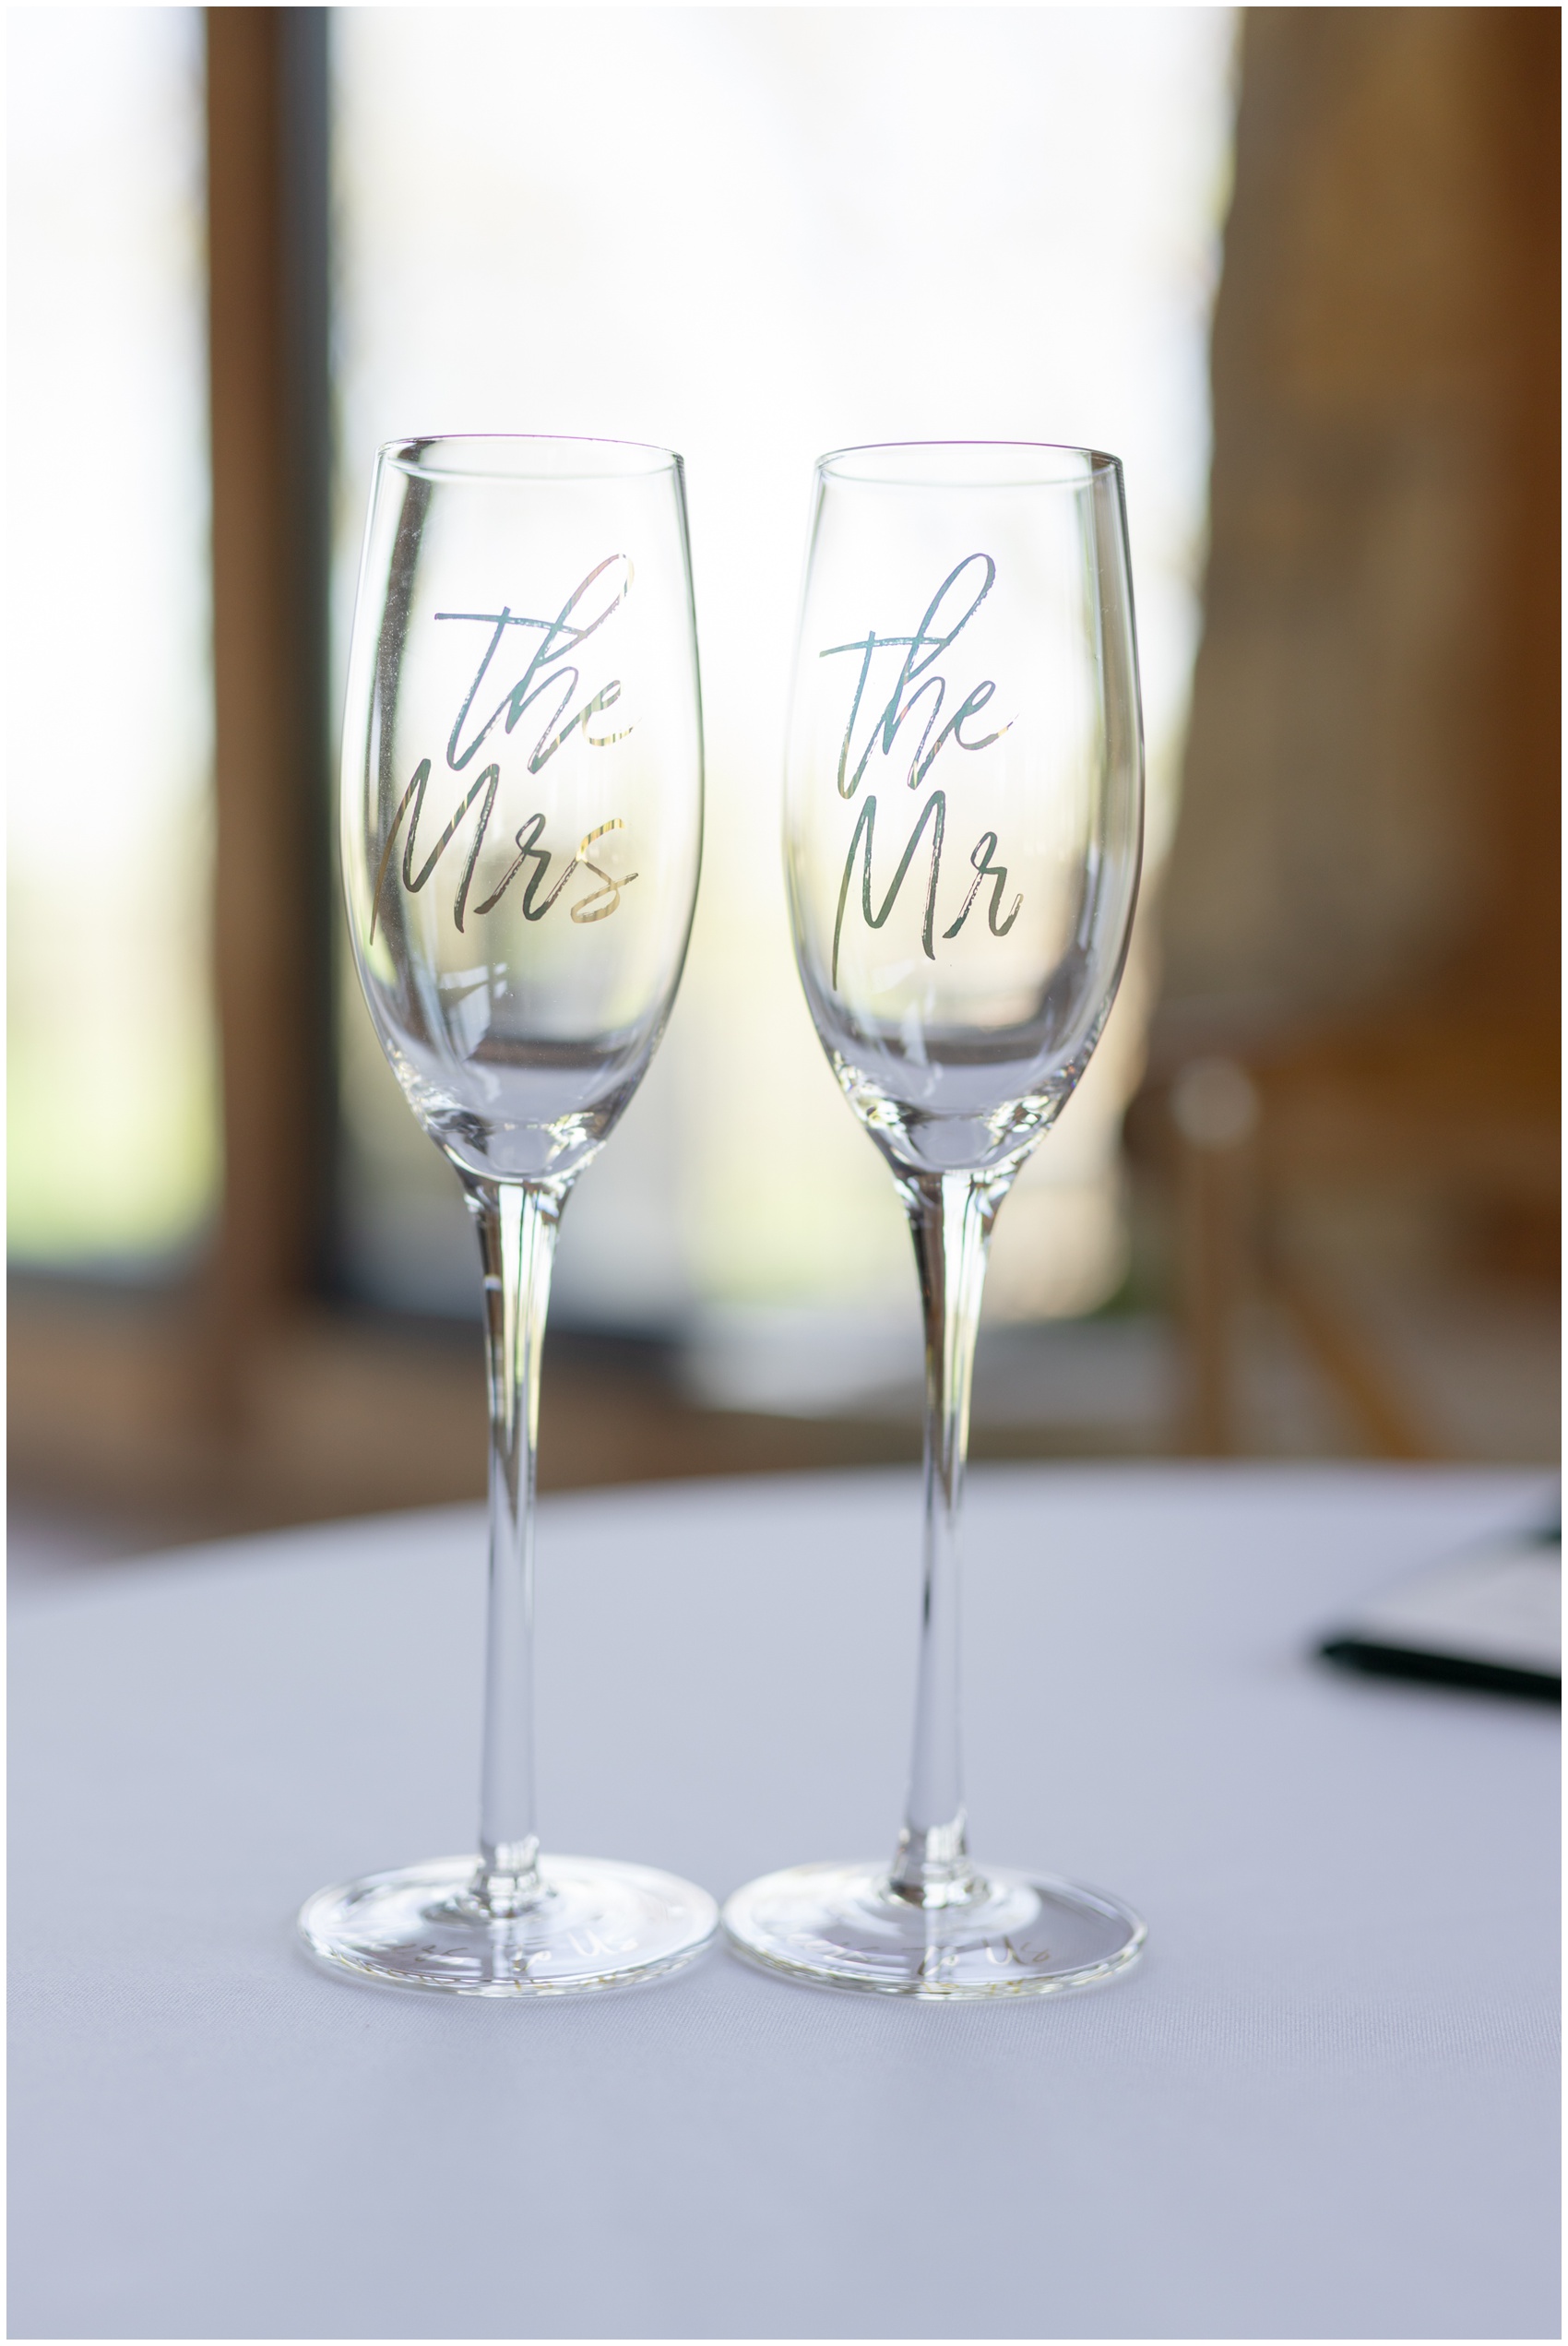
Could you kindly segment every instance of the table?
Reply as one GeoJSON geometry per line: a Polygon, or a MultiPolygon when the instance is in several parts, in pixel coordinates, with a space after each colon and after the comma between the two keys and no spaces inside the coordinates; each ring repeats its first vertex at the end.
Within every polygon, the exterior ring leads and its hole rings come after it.
{"type": "MultiPolygon", "coordinates": [[[[1112,1887],[1150,1921],[1146,1963],[1104,1990],[1001,2007],[893,2004],[789,1985],[721,1956],[647,1989],[537,2007],[397,1995],[319,1973],[291,1945],[292,1911],[320,1883],[469,1844],[476,1766],[483,1535],[476,1511],[436,1511],[239,1542],[79,1578],[20,1609],[12,1632],[12,2336],[1556,2336],[1555,1718],[1498,1697],[1337,1677],[1307,1651],[1352,1599],[1539,1507],[1542,1476],[1449,1470],[984,1468],[971,1477],[967,1638],[968,1803],[979,1852],[1112,1887]]],[[[761,1869],[888,1846],[900,1804],[914,1650],[918,1490],[909,1471],[626,1489],[547,1501],[539,1534],[543,1821],[553,1847],[665,1864],[722,1893],[761,1869]]]]}

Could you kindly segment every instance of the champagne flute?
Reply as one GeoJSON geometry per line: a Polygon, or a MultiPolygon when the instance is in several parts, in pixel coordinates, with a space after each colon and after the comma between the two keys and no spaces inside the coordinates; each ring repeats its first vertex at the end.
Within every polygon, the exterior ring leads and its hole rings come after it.
{"type": "Polygon", "coordinates": [[[1051,1878],[976,1864],[968,1849],[959,1769],[958,1607],[959,1526],[974,1350],[990,1232],[1011,1182],[1072,1093],[1104,1027],[1124,963],[1141,858],[1144,756],[1121,464],[1093,450],[1000,442],[849,448],[819,461],[791,704],[786,780],[785,865],[798,968],[819,1037],[851,1108],[888,1161],[911,1226],[922,1294],[926,1348],[924,1581],[913,1747],[905,1818],[891,1864],[808,1864],[739,1889],[723,1909],[728,1941],[748,1959],[803,1981],[923,1997],[1020,1995],[1103,1980],[1136,1959],[1145,1925],[1116,1899],[1051,1878]]]}
{"type": "Polygon", "coordinates": [[[540,1854],[534,1815],[532,1557],[539,1377],[552,1256],[564,1204],[635,1092],[667,1022],[684,959],[697,887],[703,810],[700,696],[681,458],[658,448],[593,440],[477,435],[388,444],[376,463],[351,643],[340,803],[343,875],[355,963],[379,1041],[417,1120],[454,1167],[477,1231],[482,1265],[490,1410],[488,1610],[479,1853],[435,1860],[319,1891],[302,1909],[299,1930],[313,1955],[353,1973],[406,1986],[485,1995],[557,1994],[645,1979],[690,1959],[713,1935],[717,1909],[704,1890],[645,1866],[540,1854]]]}

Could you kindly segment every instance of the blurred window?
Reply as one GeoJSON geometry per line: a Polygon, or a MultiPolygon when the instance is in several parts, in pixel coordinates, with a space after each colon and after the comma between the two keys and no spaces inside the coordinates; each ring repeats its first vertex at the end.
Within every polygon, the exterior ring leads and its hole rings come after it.
{"type": "Polygon", "coordinates": [[[177,8],[21,9],[8,13],[10,397],[9,992],[9,1244],[12,1259],[44,1268],[153,1273],[187,1256],[215,1202],[219,1144],[214,1023],[207,962],[211,842],[211,741],[205,317],[201,11],[177,8]]]}
{"type": "MultiPolygon", "coordinates": [[[[624,1125],[574,1199],[556,1277],[562,1316],[624,1325],[689,1326],[695,1315],[875,1304],[912,1314],[907,1237],[883,1166],[843,1105],[800,998],[787,933],[778,841],[782,724],[813,458],[826,447],[875,438],[991,436],[1094,443],[1126,460],[1151,767],[1150,877],[1168,842],[1197,623],[1209,440],[1206,336],[1229,166],[1232,12],[1227,9],[362,9],[334,15],[339,447],[335,653],[340,675],[372,457],[378,442],[420,431],[562,432],[665,442],[686,455],[707,712],[710,824],[692,959],[667,1042],[624,1125]]],[[[341,1002],[349,1273],[361,1292],[406,1306],[473,1309],[471,1240],[454,1182],[401,1103],[349,980],[341,1002]]],[[[1115,1161],[1121,1108],[1135,1079],[1148,984],[1138,962],[1092,1074],[1002,1220],[995,1292],[1028,1316],[1093,1308],[1123,1275],[1115,1161]]]]}

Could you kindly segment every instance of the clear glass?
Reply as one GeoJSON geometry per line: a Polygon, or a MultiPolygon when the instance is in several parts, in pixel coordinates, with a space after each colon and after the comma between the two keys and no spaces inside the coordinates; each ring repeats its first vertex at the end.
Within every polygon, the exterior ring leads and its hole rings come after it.
{"type": "Polygon", "coordinates": [[[890,1165],[915,1241],[927,1339],[924,1574],[912,1756],[905,1818],[891,1863],[805,1865],[753,1883],[730,1899],[722,1919],[735,1949],[776,1971],[827,1984],[928,1997],[1034,1994],[1105,1979],[1136,1959],[1145,1926],[1119,1900],[1052,1878],[979,1866],[969,1855],[959,1756],[959,1531],[973,1360],[990,1231],[1008,1187],[1081,1078],[1109,1014],[1126,955],[1141,860],[1144,749],[1121,464],[1096,451],[1006,443],[944,443],[847,449],[819,462],[791,704],[786,783],[785,862],[797,963],[817,1031],[848,1102],[890,1165]]]}
{"type": "Polygon", "coordinates": [[[383,447],[376,465],[350,660],[341,792],[341,857],[354,959],[378,1039],[413,1113],[456,1171],[479,1238],[483,1274],[490,1404],[490,1561],[479,1851],[320,1891],[301,1911],[300,1931],[314,1955],[352,1972],[401,1985],[489,1995],[560,1993],[645,1979],[690,1959],[714,1934],[715,1904],[702,1889],[644,1867],[540,1854],[534,1792],[532,1541],[540,1353],[557,1227],[574,1181],[604,1143],[640,1081],[669,1018],[686,951],[701,860],[701,711],[682,465],[671,452],[608,441],[476,437],[416,440],[383,447]]]}

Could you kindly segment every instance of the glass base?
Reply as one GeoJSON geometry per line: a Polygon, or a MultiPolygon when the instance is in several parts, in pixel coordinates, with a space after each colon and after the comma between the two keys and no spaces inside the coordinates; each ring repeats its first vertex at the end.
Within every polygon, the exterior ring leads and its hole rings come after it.
{"type": "Polygon", "coordinates": [[[549,1855],[539,1860],[540,1893],[514,1915],[493,1916],[472,1894],[477,1861],[471,1856],[436,1860],[320,1890],[305,1902],[297,1920],[300,1935],[309,1953],[332,1969],[394,1986],[486,1996],[551,1995],[628,1984],[670,1971],[698,1955],[714,1937],[718,1908],[707,1892],[671,1875],[634,1864],[549,1855]]]}
{"type": "Polygon", "coordinates": [[[924,1998],[973,1998],[1038,1995],[1104,1982],[1129,1968],[1143,1950],[1146,1927],[1130,1909],[1101,1893],[1052,1878],[996,1870],[974,1877],[972,1888],[938,1905],[921,1905],[893,1892],[886,1865],[820,1864],[794,1867],[762,1878],[735,1892],[723,1908],[722,1927],[732,1949],[754,1963],[809,1983],[924,1998]]]}

